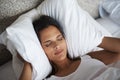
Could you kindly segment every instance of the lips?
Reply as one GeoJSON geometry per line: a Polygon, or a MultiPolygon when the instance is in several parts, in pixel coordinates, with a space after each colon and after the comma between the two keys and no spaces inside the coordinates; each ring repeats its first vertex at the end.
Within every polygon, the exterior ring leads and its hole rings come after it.
{"type": "Polygon", "coordinates": [[[63,49],[59,50],[58,49],[55,53],[55,55],[58,55],[63,52],[63,49]]]}

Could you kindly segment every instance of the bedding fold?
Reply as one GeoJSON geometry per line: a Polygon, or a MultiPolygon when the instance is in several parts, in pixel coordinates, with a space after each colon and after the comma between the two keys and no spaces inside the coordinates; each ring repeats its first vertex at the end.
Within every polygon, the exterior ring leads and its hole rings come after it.
{"type": "Polygon", "coordinates": [[[120,0],[103,0],[100,5],[100,10],[99,8],[100,14],[100,16],[104,18],[104,17],[109,16],[109,18],[115,22],[116,24],[120,25],[120,0]]]}

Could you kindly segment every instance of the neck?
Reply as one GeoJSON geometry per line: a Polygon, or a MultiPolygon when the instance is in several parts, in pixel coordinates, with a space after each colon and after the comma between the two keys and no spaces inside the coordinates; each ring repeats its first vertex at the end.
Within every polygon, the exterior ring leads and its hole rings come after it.
{"type": "Polygon", "coordinates": [[[69,67],[73,61],[71,59],[67,58],[61,61],[56,62],[54,65],[56,71],[60,71],[65,69],[69,67]]]}

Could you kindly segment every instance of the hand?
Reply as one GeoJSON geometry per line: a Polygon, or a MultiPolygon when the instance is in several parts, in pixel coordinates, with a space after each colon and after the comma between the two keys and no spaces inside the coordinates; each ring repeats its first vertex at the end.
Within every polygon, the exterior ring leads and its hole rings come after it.
{"type": "Polygon", "coordinates": [[[26,61],[18,54],[20,53],[17,53],[17,57],[20,61],[24,63],[26,61]]]}
{"type": "Polygon", "coordinates": [[[23,70],[19,79],[20,80],[32,80],[32,68],[31,64],[25,61],[24,64],[23,70]]]}

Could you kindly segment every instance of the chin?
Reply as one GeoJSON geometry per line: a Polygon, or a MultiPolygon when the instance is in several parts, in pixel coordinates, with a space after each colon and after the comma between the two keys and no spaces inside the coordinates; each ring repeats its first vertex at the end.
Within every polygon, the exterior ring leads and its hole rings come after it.
{"type": "Polygon", "coordinates": [[[63,56],[58,57],[59,61],[62,61],[66,59],[67,58],[66,54],[61,55],[63,56]]]}

